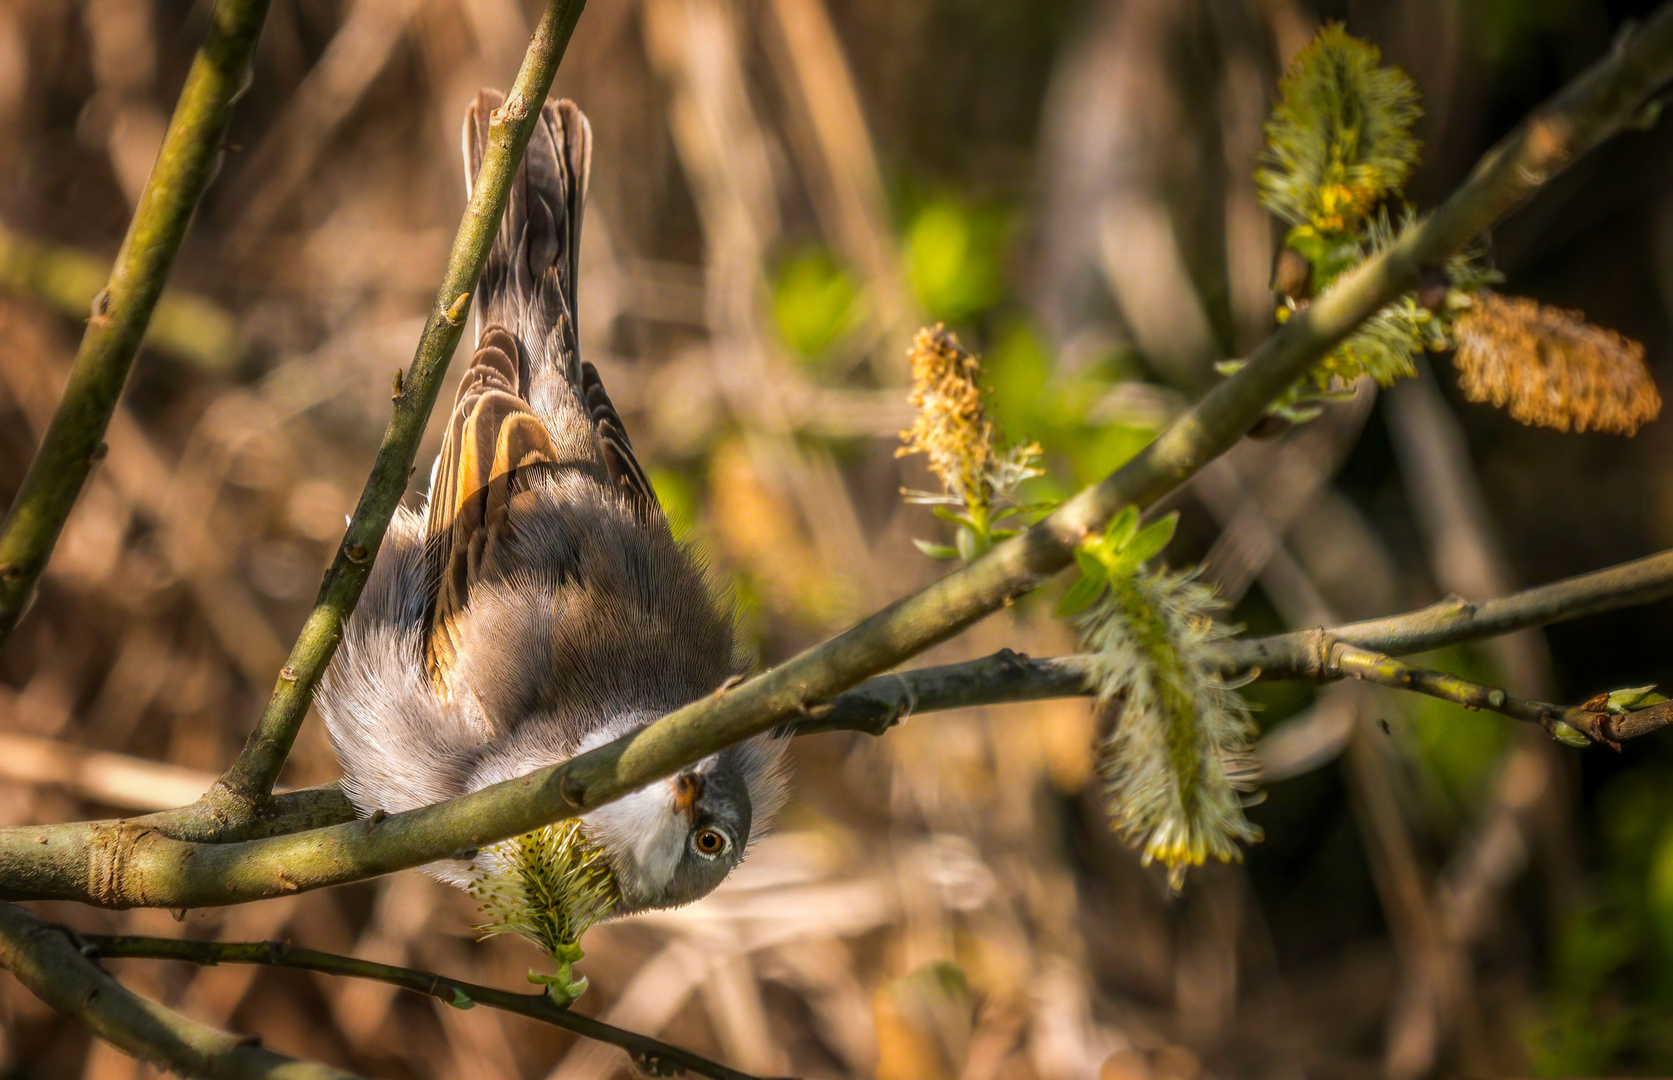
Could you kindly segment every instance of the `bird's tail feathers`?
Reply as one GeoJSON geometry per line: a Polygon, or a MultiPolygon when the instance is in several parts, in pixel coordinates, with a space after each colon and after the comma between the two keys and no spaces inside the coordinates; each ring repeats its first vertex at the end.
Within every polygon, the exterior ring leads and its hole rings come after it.
{"type": "MultiPolygon", "coordinates": [[[[580,386],[575,316],[580,230],[591,157],[591,129],[582,111],[568,99],[545,104],[509,193],[501,224],[478,287],[475,306],[480,328],[497,322],[507,327],[524,344],[520,392],[528,397],[543,363],[563,363],[577,370],[557,372],[572,386],[580,386]]],[[[504,105],[503,93],[484,88],[468,108],[462,129],[467,189],[472,191],[488,147],[494,113],[504,105]]]]}

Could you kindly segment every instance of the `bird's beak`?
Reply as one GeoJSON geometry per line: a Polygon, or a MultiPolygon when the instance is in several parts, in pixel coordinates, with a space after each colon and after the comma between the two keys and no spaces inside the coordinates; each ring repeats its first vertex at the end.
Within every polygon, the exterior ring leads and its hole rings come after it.
{"type": "Polygon", "coordinates": [[[703,778],[699,775],[687,773],[677,776],[673,782],[674,790],[673,806],[676,811],[690,819],[695,811],[695,805],[703,791],[703,778]]]}

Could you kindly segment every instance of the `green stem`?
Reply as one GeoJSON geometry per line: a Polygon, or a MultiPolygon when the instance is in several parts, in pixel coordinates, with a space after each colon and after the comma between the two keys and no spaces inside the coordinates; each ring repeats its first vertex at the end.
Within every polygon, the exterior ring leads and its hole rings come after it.
{"type": "Polygon", "coordinates": [[[469,304],[500,224],[509,189],[585,0],[549,0],[506,101],[491,125],[488,148],[453,245],[440,289],[395,403],[393,415],[361,497],[311,612],[277,681],[266,708],[241,753],[212,794],[220,800],[258,805],[269,794],[294,742],[317,685],[335,651],[346,622],[358,600],[390,520],[408,485],[418,448],[452,354],[462,336],[469,304]]]}
{"type": "Polygon", "coordinates": [[[80,935],[80,940],[95,951],[100,959],[136,958],[176,960],[202,965],[235,963],[277,966],[381,982],[461,1007],[483,1005],[548,1023],[588,1038],[618,1046],[641,1061],[672,1064],[690,1072],[717,1080],[754,1080],[753,1077],[655,1039],[613,1026],[554,1003],[546,992],[521,994],[416,970],[272,942],[223,943],[136,936],[80,935]]]}
{"type": "Polygon", "coordinates": [[[155,164],[145,186],[104,291],[97,296],[60,403],[0,527],[0,644],[7,638],[26,608],[62,529],[94,464],[100,459],[105,433],[195,208],[213,176],[236,96],[248,85],[255,46],[270,0],[217,0],[205,40],[194,59],[155,164]]]}
{"type": "Polygon", "coordinates": [[[96,1036],[153,1065],[186,1076],[228,1080],[357,1080],[352,1074],[321,1065],[299,1061],[259,1047],[253,1040],[236,1036],[199,1024],[127,990],[84,956],[70,931],[45,923],[17,905],[0,903],[0,965],[9,970],[23,985],[53,1009],[76,1020],[96,1036]]]}

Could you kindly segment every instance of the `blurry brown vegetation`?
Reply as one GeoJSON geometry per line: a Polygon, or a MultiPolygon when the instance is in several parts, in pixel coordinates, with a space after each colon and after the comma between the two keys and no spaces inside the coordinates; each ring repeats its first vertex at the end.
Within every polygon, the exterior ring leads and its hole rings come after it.
{"type": "MultiPolygon", "coordinates": [[[[1629,5],[1597,2],[1092,0],[1038,4],[984,0],[593,0],[554,87],[589,112],[598,140],[582,254],[581,335],[678,525],[735,584],[751,644],[771,663],[941,571],[909,542],[936,526],[897,492],[928,486],[917,460],[896,461],[894,437],[910,420],[904,346],[920,321],[942,319],[986,355],[996,420],[1049,452],[1043,495],[1104,475],[1270,327],[1274,232],[1251,179],[1278,73],[1323,17],[1340,17],[1410,73],[1426,99],[1414,201],[1431,204],[1506,126],[1606,46],[1629,5]]],[[[1269,837],[1240,867],[1207,867],[1178,899],[1109,832],[1091,767],[1093,721],[1083,700],[925,717],[884,738],[823,735],[795,747],[797,802],[724,890],[696,906],[592,930],[583,1009],[761,1074],[1162,1079],[1673,1069],[1665,1003],[1673,998],[1673,750],[1665,739],[1576,757],[1499,718],[1337,685],[1261,689],[1266,804],[1250,812],[1269,837]]],[[[519,0],[276,0],[225,162],[175,266],[178,319],[154,332],[31,613],[0,656],[0,821],[51,821],[180,804],[232,758],[264,699],[359,489],[434,289],[461,206],[457,119],[475,89],[510,79],[533,16],[519,0]]],[[[1370,388],[1278,441],[1246,444],[1205,472],[1183,497],[1179,560],[1201,558],[1242,621],[1259,631],[1400,610],[1451,592],[1481,597],[1673,545],[1673,442],[1653,424],[1632,442],[1525,430],[1420,378],[1378,397],[1370,388]]],[[[8,499],[56,401],[95,276],[10,270],[18,258],[69,269],[112,256],[204,21],[204,5],[183,0],[11,0],[0,7],[0,491],[8,499]]],[[[126,983],[205,1022],[260,1033],[270,1047],[390,1077],[603,1078],[628,1068],[622,1052],[481,1008],[465,1012],[368,984],[279,970],[112,963],[126,983]]],[[[1663,129],[1607,147],[1501,233],[1494,257],[1520,290],[1588,313],[1646,343],[1652,374],[1667,385],[1673,279],[1672,141],[1663,129]]],[[[47,911],[89,929],[273,939],[519,987],[537,954],[515,940],[473,943],[471,899],[410,871],[371,883],[207,913],[47,911]]],[[[1579,700],[1611,686],[1673,680],[1673,614],[1666,604],[1457,652],[1448,662],[1546,700],[1579,700]]],[[[149,1072],[0,980],[0,1072],[115,1080],[149,1072]]],[[[1025,602],[937,651],[934,658],[1074,648],[1045,602],[1025,602]]],[[[284,780],[300,786],[335,776],[321,725],[310,719],[284,780]]]]}

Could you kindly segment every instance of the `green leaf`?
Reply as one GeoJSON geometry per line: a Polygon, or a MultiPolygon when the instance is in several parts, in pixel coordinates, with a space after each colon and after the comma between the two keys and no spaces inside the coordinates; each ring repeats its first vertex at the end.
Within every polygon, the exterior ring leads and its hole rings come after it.
{"type": "Polygon", "coordinates": [[[1104,538],[1098,546],[1105,552],[1112,555],[1119,553],[1131,542],[1139,527],[1140,515],[1137,507],[1128,504],[1119,512],[1106,530],[1104,538]]]}
{"type": "Polygon", "coordinates": [[[1179,516],[1177,512],[1173,512],[1147,526],[1136,535],[1121,553],[1123,561],[1131,565],[1142,564],[1160,552],[1169,544],[1175,533],[1179,516]]]}
{"type": "Polygon", "coordinates": [[[1103,591],[1105,583],[1102,579],[1089,576],[1081,576],[1064,594],[1057,605],[1055,611],[1056,617],[1062,618],[1074,615],[1085,609],[1097,599],[1103,591]]]}
{"type": "Polygon", "coordinates": [[[968,516],[957,511],[947,506],[939,505],[933,507],[931,512],[935,517],[956,525],[968,526],[973,525],[968,516]]]}
{"type": "Polygon", "coordinates": [[[959,528],[955,539],[958,556],[966,562],[973,561],[986,551],[987,545],[982,537],[969,525],[959,528]]]}
{"type": "Polygon", "coordinates": [[[1555,721],[1551,728],[1551,735],[1557,741],[1570,747],[1584,748],[1591,745],[1591,739],[1583,732],[1577,728],[1563,721],[1555,721]]]}
{"type": "Polygon", "coordinates": [[[1094,552],[1078,547],[1073,554],[1083,577],[1097,582],[1101,585],[1108,581],[1109,569],[1105,564],[1094,552]]]}
{"type": "Polygon", "coordinates": [[[1647,686],[1617,690],[1608,695],[1606,707],[1610,713],[1619,715],[1642,709],[1667,701],[1667,697],[1655,692],[1655,684],[1647,686]]]}
{"type": "Polygon", "coordinates": [[[919,539],[914,538],[912,542],[920,552],[933,559],[944,561],[952,560],[959,557],[959,553],[954,547],[942,545],[919,539]]]}
{"type": "Polygon", "coordinates": [[[454,985],[449,1003],[453,1007],[463,1010],[473,1008],[476,1002],[458,987],[454,985]]]}

